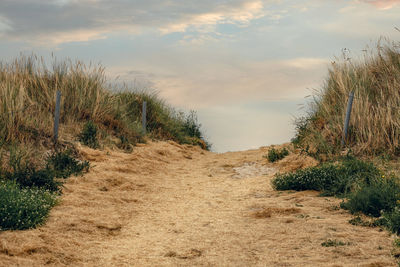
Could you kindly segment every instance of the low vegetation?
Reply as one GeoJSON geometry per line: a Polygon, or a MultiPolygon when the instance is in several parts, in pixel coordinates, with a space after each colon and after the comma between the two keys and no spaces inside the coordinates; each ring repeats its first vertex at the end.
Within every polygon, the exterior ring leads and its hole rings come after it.
{"type": "Polygon", "coordinates": [[[369,226],[384,226],[394,233],[400,233],[400,186],[399,179],[394,176],[385,176],[374,164],[347,156],[335,162],[327,162],[317,166],[298,171],[294,173],[282,174],[277,174],[272,181],[273,187],[277,190],[294,190],[298,191],[307,190],[316,190],[321,191],[321,194],[343,198],[341,207],[348,210],[353,214],[362,214],[378,218],[370,222],[363,221],[360,217],[356,217],[349,222],[356,225],[369,226]]]}
{"type": "Polygon", "coordinates": [[[269,161],[270,162],[274,162],[280,160],[284,158],[288,155],[289,155],[289,151],[285,148],[282,148],[281,150],[273,148],[272,148],[267,152],[269,153],[265,156],[269,161]]]}
{"type": "Polygon", "coordinates": [[[57,202],[61,187],[64,179],[72,175],[78,175],[88,171],[89,163],[85,161],[80,162],[71,156],[72,152],[68,150],[52,154],[46,160],[45,167],[39,169],[30,162],[24,162],[19,152],[14,149],[10,149],[12,152],[9,159],[8,166],[0,169],[0,230],[22,230],[32,228],[42,224],[48,216],[50,210],[57,202]]]}
{"type": "Polygon", "coordinates": [[[345,195],[357,188],[361,184],[369,184],[380,176],[380,172],[373,164],[356,159],[355,157],[347,156],[336,162],[332,162],[324,163],[316,167],[307,168],[303,170],[299,170],[295,173],[279,174],[273,179],[272,184],[276,190],[315,190],[322,191],[324,195],[333,195],[340,196],[345,195]]]}
{"type": "Polygon", "coordinates": [[[99,145],[97,133],[98,130],[96,125],[91,121],[88,121],[84,126],[82,131],[78,136],[79,141],[85,145],[94,149],[99,147],[99,145]]]}
{"type": "Polygon", "coordinates": [[[332,240],[333,239],[329,239],[321,243],[321,246],[326,247],[333,247],[349,245],[349,243],[346,243],[342,241],[334,239],[332,240]]]}
{"type": "Polygon", "coordinates": [[[22,188],[14,181],[4,180],[0,180],[0,230],[21,230],[33,228],[44,223],[48,215],[50,210],[57,202],[56,195],[46,190],[37,188],[22,188]]]}

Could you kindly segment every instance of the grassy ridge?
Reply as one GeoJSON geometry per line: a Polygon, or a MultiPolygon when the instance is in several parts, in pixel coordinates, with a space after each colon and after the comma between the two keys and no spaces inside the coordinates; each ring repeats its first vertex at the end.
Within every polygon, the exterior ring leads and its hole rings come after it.
{"type": "Polygon", "coordinates": [[[385,153],[392,155],[400,155],[400,53],[399,44],[385,41],[383,45],[379,42],[376,50],[365,55],[363,60],[357,61],[347,59],[340,62],[333,62],[330,68],[328,76],[322,88],[317,94],[311,104],[308,116],[297,120],[297,135],[292,141],[313,155],[334,155],[340,150],[340,143],[343,129],[343,125],[349,92],[354,90],[355,94],[350,122],[348,145],[356,155],[375,155],[385,153]]]}
{"type": "Polygon", "coordinates": [[[42,59],[32,56],[30,57],[21,57],[8,64],[0,63],[0,143],[12,143],[47,144],[51,141],[55,103],[55,94],[58,89],[62,94],[60,122],[64,131],[59,132],[61,137],[67,140],[77,135],[83,123],[92,120],[100,129],[100,140],[105,140],[111,136],[121,140],[116,143],[125,145],[143,141],[143,131],[140,126],[142,101],[148,101],[149,113],[148,120],[150,136],[157,139],[171,139],[183,143],[201,145],[204,149],[209,147],[201,134],[199,125],[193,114],[187,115],[177,112],[158,98],[156,94],[131,92],[112,93],[112,87],[107,83],[103,66],[87,66],[78,61],[74,62],[69,60],[54,63],[50,70],[42,59]],[[196,132],[190,131],[192,127],[197,128],[196,132]]]}

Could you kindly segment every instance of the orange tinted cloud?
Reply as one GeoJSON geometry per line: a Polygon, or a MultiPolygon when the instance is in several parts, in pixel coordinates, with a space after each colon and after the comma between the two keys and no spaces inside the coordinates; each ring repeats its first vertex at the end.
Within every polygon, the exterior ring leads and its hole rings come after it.
{"type": "Polygon", "coordinates": [[[365,0],[363,1],[371,4],[375,6],[380,9],[389,9],[395,6],[396,5],[400,4],[400,0],[365,0]]]}

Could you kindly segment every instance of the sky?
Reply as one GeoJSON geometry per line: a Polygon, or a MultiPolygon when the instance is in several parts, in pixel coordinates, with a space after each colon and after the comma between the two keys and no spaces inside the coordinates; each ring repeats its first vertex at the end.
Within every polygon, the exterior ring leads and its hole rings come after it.
{"type": "Polygon", "coordinates": [[[200,0],[0,0],[0,61],[7,62],[22,54],[34,54],[48,58],[52,53],[59,59],[67,58],[102,64],[111,80],[123,82],[136,89],[155,91],[171,105],[179,109],[196,111],[204,133],[216,152],[243,150],[287,142],[295,135],[294,119],[305,114],[307,97],[322,87],[330,64],[342,55],[343,48],[349,50],[352,58],[360,57],[366,47],[373,47],[380,37],[386,37],[396,41],[400,40],[400,32],[394,28],[400,28],[400,0],[200,0]]]}

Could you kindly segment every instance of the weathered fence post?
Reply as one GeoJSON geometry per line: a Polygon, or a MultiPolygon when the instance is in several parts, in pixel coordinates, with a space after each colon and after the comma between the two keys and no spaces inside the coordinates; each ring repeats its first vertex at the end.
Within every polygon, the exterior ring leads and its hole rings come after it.
{"type": "Polygon", "coordinates": [[[347,107],[346,116],[345,120],[343,133],[341,145],[344,146],[346,142],[347,138],[347,135],[349,123],[351,112],[354,95],[354,91],[351,91],[349,94],[348,104],[347,107]]]}
{"type": "Polygon", "coordinates": [[[147,113],[146,115],[147,109],[147,102],[145,101],[143,101],[142,112],[142,126],[144,133],[146,133],[147,121],[147,113]]]}
{"type": "Polygon", "coordinates": [[[54,143],[57,144],[58,138],[59,119],[60,115],[60,106],[61,92],[59,91],[57,91],[56,96],[56,102],[54,118],[54,143]]]}

